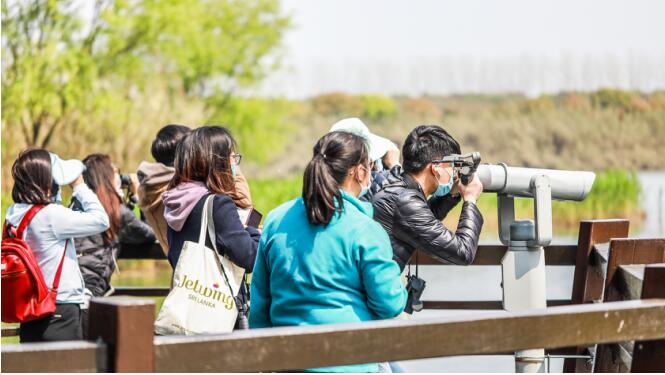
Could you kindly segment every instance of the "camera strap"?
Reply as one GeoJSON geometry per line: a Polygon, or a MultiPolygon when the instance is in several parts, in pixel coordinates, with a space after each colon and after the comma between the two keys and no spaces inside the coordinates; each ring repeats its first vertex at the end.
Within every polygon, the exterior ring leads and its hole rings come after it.
{"type": "MultiPolygon", "coordinates": [[[[418,270],[419,266],[418,255],[418,250],[416,250],[415,259],[415,275],[418,279],[418,270]]],[[[412,261],[410,260],[407,266],[407,270],[409,277],[412,273],[411,272],[411,267],[412,261]]]]}

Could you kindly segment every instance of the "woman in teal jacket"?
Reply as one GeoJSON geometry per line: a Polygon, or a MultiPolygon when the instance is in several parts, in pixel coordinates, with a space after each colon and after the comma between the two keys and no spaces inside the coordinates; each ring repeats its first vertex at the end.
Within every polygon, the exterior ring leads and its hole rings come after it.
{"type": "MultiPolygon", "coordinates": [[[[394,318],[403,311],[407,298],[407,293],[400,280],[399,266],[392,259],[392,250],[388,236],[381,226],[372,219],[372,205],[356,199],[368,190],[370,183],[370,172],[367,148],[364,139],[354,134],[343,132],[331,132],[322,137],[314,147],[313,156],[304,173],[303,196],[281,205],[268,215],[260,242],[251,284],[251,305],[249,323],[251,328],[345,323],[394,318]]],[[[308,369],[317,372],[378,372],[378,365],[374,363],[337,367],[308,369]]]]}

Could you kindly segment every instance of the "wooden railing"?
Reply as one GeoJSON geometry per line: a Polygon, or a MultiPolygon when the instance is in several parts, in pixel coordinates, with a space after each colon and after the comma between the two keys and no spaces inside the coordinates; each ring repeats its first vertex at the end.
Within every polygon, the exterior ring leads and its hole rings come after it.
{"type": "Polygon", "coordinates": [[[91,335],[100,340],[93,342],[69,342],[4,345],[2,349],[2,372],[64,372],[85,371],[232,372],[279,371],[337,365],[476,354],[493,354],[537,347],[556,348],[637,340],[653,343],[665,338],[665,299],[626,301],[558,307],[514,313],[486,312],[470,316],[409,320],[393,320],[347,324],[259,329],[219,335],[153,337],[154,302],[122,297],[111,297],[92,301],[91,311],[91,335]]]}
{"type": "MultiPolygon", "coordinates": [[[[499,311],[454,318],[381,321],[354,324],[264,329],[237,332],[227,335],[153,337],[154,304],[150,301],[124,297],[115,297],[93,300],[90,312],[90,335],[99,341],[2,345],[2,371],[259,371],[272,371],[347,364],[463,355],[511,353],[518,349],[547,348],[549,354],[596,354],[595,369],[605,371],[665,371],[665,265],[656,263],[665,263],[665,239],[646,240],[621,238],[628,234],[628,222],[624,220],[581,221],[578,246],[552,246],[545,248],[546,264],[576,266],[571,300],[549,300],[547,309],[516,313],[499,311]]],[[[501,301],[426,301],[425,308],[502,309],[501,301]]],[[[506,246],[480,246],[474,265],[500,265],[506,246]]],[[[164,259],[159,246],[134,248],[125,247],[119,257],[135,259],[164,259]]],[[[168,288],[117,288],[116,294],[131,296],[151,296],[166,295],[168,288]]],[[[585,372],[593,370],[593,361],[567,359],[563,370],[585,372]]],[[[421,265],[442,265],[438,261],[421,253],[418,257],[421,265]]]]}

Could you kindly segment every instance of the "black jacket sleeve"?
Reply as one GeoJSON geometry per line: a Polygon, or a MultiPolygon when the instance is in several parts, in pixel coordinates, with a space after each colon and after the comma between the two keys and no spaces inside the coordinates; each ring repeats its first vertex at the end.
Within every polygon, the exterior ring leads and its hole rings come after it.
{"type": "Polygon", "coordinates": [[[447,215],[461,200],[461,195],[452,196],[449,194],[442,197],[431,197],[428,201],[428,205],[430,209],[434,215],[439,221],[444,219],[447,215]]]}
{"type": "Polygon", "coordinates": [[[131,210],[123,204],[120,208],[121,224],[118,238],[121,243],[134,244],[153,242],[157,241],[155,235],[151,227],[146,223],[137,218],[131,210]]]}
{"type": "Polygon", "coordinates": [[[483,222],[482,216],[475,204],[466,202],[464,203],[456,232],[452,232],[446,228],[430,209],[425,199],[418,192],[410,192],[403,195],[397,202],[396,212],[399,216],[395,222],[399,227],[394,233],[396,237],[414,247],[422,250],[435,257],[454,264],[467,265],[473,262],[477,249],[479,237],[483,222]]]}
{"type": "Polygon", "coordinates": [[[240,220],[237,210],[237,207],[230,197],[223,195],[216,195],[214,200],[213,213],[218,251],[229,257],[235,264],[245,269],[248,274],[252,272],[257,252],[258,245],[260,238],[260,233],[256,228],[250,227],[245,227],[240,220]]]}

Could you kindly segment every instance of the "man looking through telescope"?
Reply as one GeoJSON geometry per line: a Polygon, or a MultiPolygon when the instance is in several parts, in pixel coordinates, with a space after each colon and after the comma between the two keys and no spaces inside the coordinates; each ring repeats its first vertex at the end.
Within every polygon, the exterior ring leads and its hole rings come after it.
{"type": "Polygon", "coordinates": [[[373,186],[375,193],[372,198],[375,219],[382,225],[389,235],[394,254],[393,258],[403,270],[416,249],[420,249],[432,256],[454,264],[469,265],[474,261],[483,221],[482,215],[475,204],[484,187],[475,174],[466,186],[458,179],[452,165],[441,160],[447,156],[461,153],[459,143],[441,127],[423,125],[415,128],[407,137],[402,149],[403,167],[398,165],[392,168],[388,177],[377,186],[373,186]],[[440,222],[460,200],[464,201],[456,231],[452,232],[440,222]]]}

